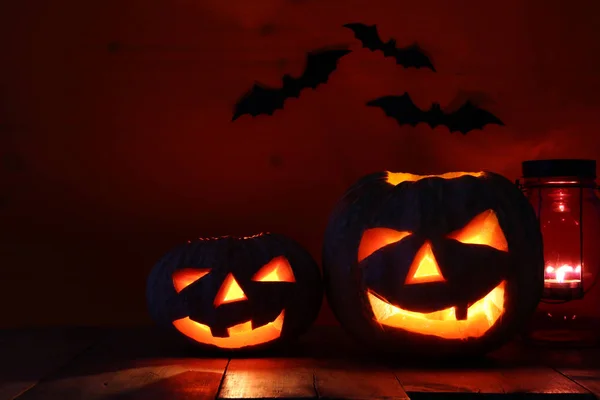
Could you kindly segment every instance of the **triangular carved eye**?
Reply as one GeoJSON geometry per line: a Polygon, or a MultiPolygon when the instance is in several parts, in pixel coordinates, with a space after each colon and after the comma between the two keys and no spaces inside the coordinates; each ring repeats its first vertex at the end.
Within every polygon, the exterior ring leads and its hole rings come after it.
{"type": "Polygon", "coordinates": [[[178,293],[180,292],[188,286],[200,279],[209,273],[210,269],[184,268],[174,272],[172,276],[173,284],[176,291],[178,293]]]}
{"type": "Polygon", "coordinates": [[[494,210],[488,210],[479,214],[475,217],[464,227],[448,235],[449,238],[453,239],[466,244],[471,244],[486,245],[501,251],[508,252],[508,244],[505,237],[494,210]]]}
{"type": "Polygon", "coordinates": [[[388,228],[372,228],[364,231],[358,250],[358,261],[360,262],[381,248],[393,243],[398,242],[411,234],[411,232],[405,231],[399,231],[388,228]]]}
{"type": "Polygon", "coordinates": [[[295,278],[291,266],[286,258],[282,256],[274,258],[268,263],[263,266],[252,278],[253,281],[266,282],[295,282],[295,278]]]}

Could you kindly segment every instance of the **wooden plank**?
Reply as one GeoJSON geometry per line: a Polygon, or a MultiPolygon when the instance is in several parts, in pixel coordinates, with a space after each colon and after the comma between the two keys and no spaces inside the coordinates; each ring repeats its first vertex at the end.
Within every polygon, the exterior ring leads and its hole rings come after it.
{"type": "Polygon", "coordinates": [[[341,359],[339,360],[315,361],[315,387],[319,398],[360,400],[365,399],[389,399],[408,400],[408,396],[392,371],[375,363],[341,359]]]}
{"type": "Polygon", "coordinates": [[[158,398],[179,399],[241,399],[264,398],[409,399],[417,400],[428,397],[443,397],[449,394],[469,396],[510,394],[520,396],[525,393],[536,396],[550,395],[554,398],[590,399],[600,394],[600,368],[581,364],[583,355],[556,353],[543,362],[563,366],[555,369],[531,364],[529,358],[508,353],[491,363],[470,366],[450,364],[444,368],[413,367],[413,362],[402,368],[387,369],[386,363],[364,357],[351,349],[357,347],[336,334],[324,335],[297,344],[282,358],[233,359],[230,363],[223,355],[201,353],[186,345],[173,341],[155,329],[141,328],[113,331],[98,341],[99,331],[90,332],[56,331],[24,331],[2,332],[0,343],[0,400],[13,398],[24,399],[115,399],[128,400],[158,398]],[[302,354],[311,351],[310,357],[302,354]]]}
{"type": "Polygon", "coordinates": [[[532,393],[560,395],[572,395],[570,397],[576,397],[573,395],[578,395],[584,398],[595,398],[592,394],[581,386],[570,380],[553,369],[548,367],[522,367],[518,368],[506,368],[501,371],[503,382],[503,388],[506,393],[532,393]]]}
{"type": "Polygon", "coordinates": [[[421,398],[420,394],[426,393],[430,394],[466,393],[489,394],[551,394],[553,397],[591,399],[595,398],[591,392],[549,367],[511,367],[509,368],[494,368],[441,370],[437,369],[411,369],[397,370],[396,373],[405,390],[411,398],[421,398]]]}
{"type": "Polygon", "coordinates": [[[215,399],[228,361],[224,358],[193,358],[188,355],[201,355],[192,353],[193,348],[183,346],[147,329],[116,332],[57,373],[45,379],[18,398],[19,400],[88,399],[145,399],[152,398],[181,399],[215,399]]]}
{"type": "Polygon", "coordinates": [[[132,400],[152,398],[179,399],[215,399],[224,369],[227,363],[227,359],[165,359],[150,361],[140,361],[120,364],[116,363],[96,370],[86,368],[82,368],[79,372],[71,370],[64,374],[45,381],[37,385],[17,399],[66,399],[124,399],[132,400]]]}
{"type": "Polygon", "coordinates": [[[542,358],[546,364],[552,367],[557,371],[588,390],[600,399],[600,348],[544,348],[540,358],[542,358]]]}
{"type": "Polygon", "coordinates": [[[141,400],[150,398],[179,400],[184,399],[215,399],[227,363],[227,359],[187,359],[161,359],[152,365],[144,364],[133,365],[128,369],[122,370],[103,383],[106,389],[102,396],[113,398],[133,400],[141,400]]]}
{"type": "Polygon", "coordinates": [[[13,330],[3,331],[0,343],[0,400],[12,399],[35,385],[38,381],[66,364],[79,354],[87,349],[99,338],[100,330],[77,328],[44,328],[42,329],[13,330]]]}
{"type": "Polygon", "coordinates": [[[268,359],[233,359],[229,364],[218,399],[292,398],[314,398],[357,399],[399,399],[403,400],[408,398],[392,371],[372,363],[361,363],[357,361],[344,359],[337,360],[333,359],[323,360],[308,358],[272,358],[268,359]]]}
{"type": "Polygon", "coordinates": [[[272,358],[268,359],[232,359],[229,364],[218,399],[236,399],[299,398],[316,398],[317,394],[315,390],[311,359],[272,358]]]}
{"type": "Polygon", "coordinates": [[[409,397],[416,393],[503,393],[501,381],[501,375],[497,372],[468,369],[463,370],[417,369],[403,370],[396,370],[396,375],[409,397]]]}
{"type": "Polygon", "coordinates": [[[600,399],[600,369],[596,368],[592,369],[574,368],[567,368],[565,369],[559,369],[558,371],[586,389],[594,394],[598,398],[600,399]]]}

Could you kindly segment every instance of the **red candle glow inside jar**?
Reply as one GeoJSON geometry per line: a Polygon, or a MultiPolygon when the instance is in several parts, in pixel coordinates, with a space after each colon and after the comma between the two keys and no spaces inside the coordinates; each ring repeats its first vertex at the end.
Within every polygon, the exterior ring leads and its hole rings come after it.
{"type": "Polygon", "coordinates": [[[545,263],[543,296],[528,331],[528,337],[537,343],[582,346],[600,343],[600,287],[596,287],[600,265],[600,253],[598,243],[600,228],[600,201],[597,195],[595,178],[596,174],[596,164],[594,160],[539,160],[523,162],[523,178],[520,182],[521,186],[537,213],[543,238],[545,263]]]}
{"type": "Polygon", "coordinates": [[[556,267],[549,265],[546,266],[545,271],[545,286],[550,286],[554,284],[570,284],[574,283],[577,284],[581,283],[581,265],[574,266],[567,264],[563,264],[563,265],[556,267]]]}

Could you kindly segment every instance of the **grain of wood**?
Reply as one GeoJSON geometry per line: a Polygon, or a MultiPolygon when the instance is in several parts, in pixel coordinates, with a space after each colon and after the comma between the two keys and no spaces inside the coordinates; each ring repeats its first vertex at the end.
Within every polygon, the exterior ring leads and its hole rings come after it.
{"type": "Polygon", "coordinates": [[[0,400],[12,399],[31,388],[41,379],[63,366],[94,343],[98,337],[98,331],[86,329],[63,329],[38,329],[14,331],[3,334],[0,343],[0,400]]]}
{"type": "Polygon", "coordinates": [[[71,370],[67,373],[44,381],[34,387],[19,398],[19,400],[50,399],[113,399],[128,400],[154,398],[165,398],[177,400],[190,399],[215,399],[227,360],[223,359],[162,359],[122,364],[105,365],[93,373],[86,371],[79,372],[71,370]]]}
{"type": "MultiPolygon", "coordinates": [[[[499,359],[491,365],[471,366],[467,369],[454,366],[433,369],[408,367],[387,369],[383,363],[365,360],[357,355],[348,356],[341,347],[335,351],[339,354],[326,353],[319,344],[319,334],[302,348],[315,350],[311,357],[236,359],[230,361],[203,353],[190,353],[190,347],[180,347],[146,329],[118,330],[99,341],[99,334],[39,331],[2,332],[0,343],[0,400],[16,398],[20,400],[120,399],[125,400],[164,398],[179,400],[188,399],[317,398],[355,399],[417,399],[431,396],[492,394],[520,396],[524,394],[555,398],[592,399],[600,395],[600,366],[583,364],[581,355],[568,353],[557,354],[550,358],[552,365],[563,365],[555,369],[539,366],[527,366],[516,362],[517,356],[499,359]]],[[[325,347],[333,346],[326,342],[325,347]]]]}
{"type": "Polygon", "coordinates": [[[397,376],[405,391],[409,393],[435,392],[446,393],[503,393],[502,380],[500,373],[493,371],[484,371],[471,369],[459,370],[454,370],[405,369],[396,371],[397,376]]]}
{"type": "Polygon", "coordinates": [[[551,368],[539,366],[541,367],[530,367],[508,368],[501,370],[503,390],[507,393],[525,393],[564,394],[579,395],[586,397],[595,398],[592,394],[581,386],[572,381],[551,368]]]}
{"type": "Polygon", "coordinates": [[[570,379],[583,387],[594,394],[598,398],[600,398],[600,369],[598,368],[591,369],[573,368],[568,368],[566,369],[558,369],[558,371],[566,376],[570,379]]]}
{"type": "Polygon", "coordinates": [[[317,394],[314,387],[312,366],[311,359],[273,358],[275,359],[232,359],[229,364],[218,399],[293,398],[316,398],[317,394]]]}
{"type": "Polygon", "coordinates": [[[188,357],[181,355],[183,349],[169,346],[169,342],[161,341],[161,337],[145,331],[120,332],[95,346],[83,355],[55,374],[48,377],[20,396],[18,400],[30,400],[111,399],[130,400],[139,399],[166,398],[175,400],[192,399],[215,399],[227,364],[226,358],[210,358],[188,357]]]}
{"type": "Polygon", "coordinates": [[[132,400],[139,400],[151,398],[161,398],[178,400],[191,399],[212,399],[216,397],[227,361],[226,359],[174,359],[172,360],[162,360],[156,365],[138,368],[133,368],[120,372],[105,383],[106,391],[114,398],[132,400]]]}
{"type": "Polygon", "coordinates": [[[357,361],[341,359],[315,362],[314,369],[315,387],[320,398],[363,400],[361,399],[389,399],[408,400],[408,396],[396,378],[393,372],[387,368],[371,364],[361,364],[357,361]]]}
{"type": "Polygon", "coordinates": [[[541,366],[533,367],[494,368],[471,370],[433,370],[425,369],[397,370],[396,374],[407,393],[411,396],[415,393],[470,393],[493,394],[522,394],[520,393],[563,395],[568,397],[595,398],[588,390],[567,378],[551,368],[541,366]]]}

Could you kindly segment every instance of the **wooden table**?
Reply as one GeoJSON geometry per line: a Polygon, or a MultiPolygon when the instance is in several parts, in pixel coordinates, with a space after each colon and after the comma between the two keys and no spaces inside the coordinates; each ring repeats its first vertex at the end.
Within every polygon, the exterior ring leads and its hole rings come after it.
{"type": "Polygon", "coordinates": [[[401,399],[547,398],[552,399],[600,399],[600,349],[574,350],[547,350],[525,346],[517,341],[481,360],[449,364],[419,364],[416,360],[372,358],[337,328],[316,327],[291,348],[274,354],[226,358],[218,354],[200,354],[181,344],[166,340],[164,333],[151,327],[120,329],[64,328],[0,331],[0,400],[17,398],[21,400],[44,399],[228,399],[258,398],[401,399]]]}

